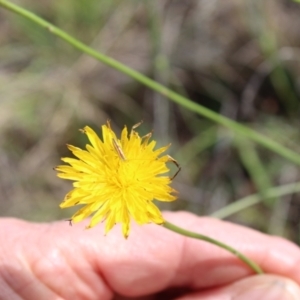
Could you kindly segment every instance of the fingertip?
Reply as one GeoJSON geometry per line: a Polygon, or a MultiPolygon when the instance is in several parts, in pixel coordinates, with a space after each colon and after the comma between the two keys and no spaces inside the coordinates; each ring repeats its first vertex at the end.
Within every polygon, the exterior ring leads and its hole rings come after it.
{"type": "Polygon", "coordinates": [[[287,278],[274,275],[265,274],[263,275],[257,275],[246,278],[220,288],[211,289],[204,292],[194,292],[176,299],[179,300],[214,300],[216,299],[221,300],[225,299],[246,300],[260,299],[269,300],[296,300],[300,299],[300,289],[297,283],[287,278]]]}

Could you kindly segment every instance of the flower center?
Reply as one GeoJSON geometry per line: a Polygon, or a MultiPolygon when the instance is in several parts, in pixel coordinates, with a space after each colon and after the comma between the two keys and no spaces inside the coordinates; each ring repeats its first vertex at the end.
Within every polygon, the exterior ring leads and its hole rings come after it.
{"type": "Polygon", "coordinates": [[[116,178],[117,184],[120,189],[127,189],[131,187],[135,186],[138,181],[137,178],[137,168],[138,166],[133,162],[135,161],[120,161],[120,164],[116,173],[116,178]]]}

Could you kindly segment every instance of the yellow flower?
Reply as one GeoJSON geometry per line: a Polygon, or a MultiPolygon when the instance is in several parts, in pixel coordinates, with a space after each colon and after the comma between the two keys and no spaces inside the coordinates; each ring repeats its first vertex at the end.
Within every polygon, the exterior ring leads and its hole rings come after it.
{"type": "Polygon", "coordinates": [[[138,224],[154,223],[163,224],[164,220],[160,211],[153,203],[154,199],[162,201],[172,201],[177,198],[173,195],[176,191],[169,186],[173,178],[163,175],[170,171],[166,164],[171,161],[178,165],[169,155],[159,156],[168,149],[169,145],[155,150],[155,141],[149,141],[151,133],[141,138],[135,129],[139,124],[135,125],[129,133],[125,125],[119,140],[112,130],[109,122],[102,126],[102,141],[90,127],[86,126],[83,130],[92,145],[86,145],[86,151],[70,145],[67,146],[77,158],[62,158],[62,161],[70,165],[62,165],[57,167],[58,177],[75,181],[73,185],[74,189],[69,192],[59,207],[64,208],[81,204],[85,205],[72,216],[71,221],[78,222],[93,214],[88,229],[102,221],[106,220],[105,234],[117,223],[121,223],[123,235],[127,238],[130,230],[130,220],[131,216],[138,224]]]}

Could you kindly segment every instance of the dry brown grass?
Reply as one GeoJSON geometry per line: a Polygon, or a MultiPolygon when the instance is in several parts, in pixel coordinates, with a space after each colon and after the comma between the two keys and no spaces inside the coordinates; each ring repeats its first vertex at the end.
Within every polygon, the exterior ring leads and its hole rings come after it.
{"type": "MultiPolygon", "coordinates": [[[[171,154],[179,160],[183,169],[173,185],[180,191],[180,200],[165,208],[174,209],[186,209],[199,214],[208,214],[240,197],[256,192],[261,188],[257,186],[251,172],[240,157],[238,148],[231,133],[157,95],[123,75],[78,52],[41,29],[7,12],[0,10],[0,146],[0,211],[2,216],[12,216],[41,221],[48,221],[69,216],[71,212],[61,211],[57,206],[71,185],[56,178],[53,167],[60,163],[59,157],[69,155],[64,144],[69,143],[83,146],[86,142],[77,130],[87,124],[97,128],[111,118],[114,129],[119,130],[125,123],[129,126],[143,119],[142,133],[154,129],[154,135],[162,145],[172,141],[171,154]]],[[[300,153],[299,114],[299,75],[300,43],[299,20],[300,6],[290,1],[239,1],[235,0],[169,1],[108,1],[91,0],[87,6],[86,1],[40,2],[29,0],[20,3],[35,11],[87,43],[179,92],[187,95],[195,101],[235,120],[247,122],[251,126],[300,153]]],[[[270,207],[259,206],[234,216],[232,220],[297,239],[299,214],[299,198],[295,195],[280,200],[270,207]]],[[[299,169],[283,159],[261,148],[255,148],[269,182],[273,186],[299,180],[299,169]]]]}

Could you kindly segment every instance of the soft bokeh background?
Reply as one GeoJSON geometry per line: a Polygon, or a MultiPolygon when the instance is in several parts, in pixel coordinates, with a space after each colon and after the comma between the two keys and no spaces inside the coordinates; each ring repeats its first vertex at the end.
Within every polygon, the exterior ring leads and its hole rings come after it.
{"type": "MultiPolygon", "coordinates": [[[[78,129],[88,124],[98,131],[108,118],[118,133],[125,124],[130,126],[142,120],[141,135],[154,129],[154,136],[160,146],[172,143],[170,154],[180,162],[182,170],[173,183],[180,194],[179,201],[161,207],[176,210],[183,209],[201,215],[207,215],[247,195],[261,193],[269,187],[300,181],[299,167],[261,147],[237,137],[231,132],[167,100],[129,78],[83,54],[34,24],[0,8],[0,216],[13,216],[36,221],[48,221],[70,217],[73,210],[60,210],[58,206],[67,191],[71,189],[71,183],[57,178],[53,168],[60,163],[60,157],[69,155],[65,143],[84,146],[87,141],[78,129]]],[[[245,124],[270,137],[300,154],[300,47],[300,4],[287,0],[264,1],[216,0],[79,0],[47,1],[19,0],[19,4],[35,12],[94,48],[111,56],[203,105],[221,114],[245,124]]],[[[285,197],[275,198],[232,215],[228,219],[274,234],[283,235],[299,243],[300,196],[290,195],[285,197]]]]}

